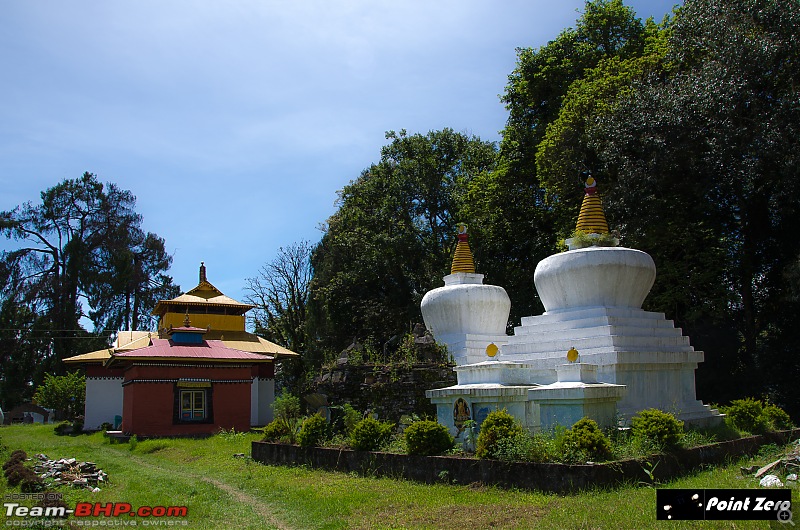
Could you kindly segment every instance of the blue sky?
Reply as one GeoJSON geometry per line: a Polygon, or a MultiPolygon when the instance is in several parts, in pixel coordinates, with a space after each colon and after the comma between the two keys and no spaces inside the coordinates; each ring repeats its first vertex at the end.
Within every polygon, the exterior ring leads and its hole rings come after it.
{"type": "MultiPolygon", "coordinates": [[[[41,190],[88,171],[135,193],[145,229],[161,235],[174,259],[171,274],[184,290],[196,286],[199,263],[205,260],[210,281],[231,297],[243,300],[245,280],[274,258],[278,248],[305,239],[315,242],[322,236],[319,227],[335,209],[336,192],[378,159],[387,129],[424,133],[446,127],[496,141],[508,115],[499,99],[516,61],[515,47],[541,47],[577,20],[583,1],[362,0],[340,1],[64,1],[59,0],[0,2],[0,211],[37,199],[41,190]]],[[[678,1],[637,0],[628,2],[640,17],[661,19],[678,1]]]]}

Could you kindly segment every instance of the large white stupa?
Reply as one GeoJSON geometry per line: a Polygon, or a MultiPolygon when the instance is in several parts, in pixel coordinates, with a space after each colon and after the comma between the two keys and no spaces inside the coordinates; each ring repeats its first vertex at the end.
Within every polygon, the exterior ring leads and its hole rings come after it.
{"type": "Polygon", "coordinates": [[[458,432],[466,416],[479,422],[493,408],[506,408],[532,430],[546,429],[558,424],[569,426],[585,415],[606,426],[617,420],[627,421],[638,411],[652,407],[664,410],[689,423],[710,425],[722,420],[718,412],[696,400],[694,373],[704,354],[693,350],[688,338],[664,314],[644,311],[641,307],[654,282],[657,270],[651,257],[643,251],[616,246],[619,242],[609,234],[596,183],[590,176],[577,225],[577,237],[567,241],[570,250],[543,259],[536,267],[534,281],[546,313],[524,318],[512,336],[496,337],[498,326],[482,328],[484,306],[459,305],[469,297],[452,297],[447,310],[439,311],[435,319],[429,319],[425,301],[439,289],[425,295],[422,308],[425,321],[437,340],[446,344],[455,354],[458,385],[426,392],[437,407],[439,421],[458,432]],[[462,328],[465,313],[470,316],[470,328],[462,328]],[[464,336],[471,340],[456,341],[452,338],[464,336]],[[567,351],[577,358],[567,362],[567,351]],[[490,357],[479,352],[498,353],[490,357]],[[464,354],[464,343],[471,345],[464,354]]]}

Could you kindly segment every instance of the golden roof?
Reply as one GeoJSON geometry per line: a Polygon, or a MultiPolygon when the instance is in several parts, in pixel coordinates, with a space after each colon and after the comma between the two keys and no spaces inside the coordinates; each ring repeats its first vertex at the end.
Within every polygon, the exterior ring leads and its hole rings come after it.
{"type": "Polygon", "coordinates": [[[596,182],[591,176],[586,180],[585,189],[586,189],[577,222],[576,230],[586,233],[606,234],[609,233],[608,225],[603,211],[601,199],[597,193],[596,182]]]}
{"type": "Polygon", "coordinates": [[[458,228],[458,241],[452,263],[451,268],[451,274],[460,273],[469,273],[474,274],[476,271],[472,254],[468,242],[467,226],[461,223],[458,228]]]}
{"type": "Polygon", "coordinates": [[[168,312],[169,308],[177,306],[181,307],[192,306],[225,306],[231,308],[235,308],[240,315],[255,306],[242,303],[225,295],[206,279],[206,269],[203,262],[201,262],[200,271],[200,280],[198,285],[189,291],[177,297],[170,300],[162,300],[157,303],[153,311],[153,315],[162,316],[168,312]]]}
{"type": "Polygon", "coordinates": [[[105,349],[99,350],[63,359],[63,362],[68,363],[94,363],[101,364],[111,356],[112,348],[107,348],[105,349]]]}

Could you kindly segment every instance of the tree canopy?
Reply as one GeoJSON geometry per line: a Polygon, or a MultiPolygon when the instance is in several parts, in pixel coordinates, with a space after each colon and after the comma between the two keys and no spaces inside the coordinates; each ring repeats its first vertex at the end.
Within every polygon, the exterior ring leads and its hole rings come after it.
{"type": "Polygon", "coordinates": [[[40,203],[27,202],[11,210],[0,212],[0,233],[18,243],[18,247],[0,254],[0,316],[0,353],[3,357],[2,376],[2,397],[6,403],[30,397],[31,387],[42,380],[45,372],[62,373],[64,369],[60,359],[107,346],[109,334],[120,329],[148,329],[151,325],[150,313],[158,300],[176,296],[179,290],[167,273],[172,259],[165,250],[163,239],[152,233],[145,233],[141,227],[141,216],[135,212],[135,195],[111,183],[103,185],[92,173],[84,173],[79,179],[66,179],[41,193],[40,203]],[[85,317],[94,323],[93,333],[84,330],[82,322],[85,317]]]}

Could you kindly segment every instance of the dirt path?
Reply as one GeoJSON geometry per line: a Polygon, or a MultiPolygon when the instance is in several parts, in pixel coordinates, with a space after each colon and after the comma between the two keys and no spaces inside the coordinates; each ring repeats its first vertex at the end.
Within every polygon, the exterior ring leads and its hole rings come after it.
{"type": "MultiPolygon", "coordinates": [[[[260,499],[249,494],[227,483],[205,476],[187,473],[184,470],[183,475],[208,483],[223,491],[240,502],[249,506],[264,519],[264,523],[270,527],[280,530],[291,530],[293,529],[275,516],[269,504],[260,499]]],[[[139,457],[133,456],[130,458],[141,466],[153,469],[163,470],[164,469],[151,463],[139,457]]]]}

